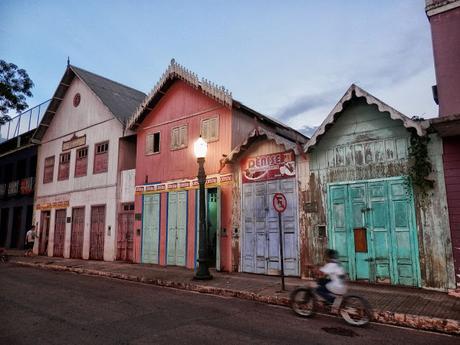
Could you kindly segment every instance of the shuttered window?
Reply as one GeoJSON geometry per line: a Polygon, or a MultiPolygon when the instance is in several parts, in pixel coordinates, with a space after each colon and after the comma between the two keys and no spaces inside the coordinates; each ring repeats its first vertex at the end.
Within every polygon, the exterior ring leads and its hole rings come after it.
{"type": "Polygon", "coordinates": [[[55,158],[56,157],[53,156],[45,158],[44,166],[44,170],[43,183],[49,183],[53,181],[54,167],[54,162],[55,158]]]}
{"type": "Polygon", "coordinates": [[[146,154],[150,154],[159,153],[160,151],[160,132],[155,132],[157,133],[148,134],[146,137],[145,148],[145,152],[146,154]]]}
{"type": "Polygon", "coordinates": [[[181,149],[187,147],[188,143],[188,125],[183,125],[178,127],[172,128],[171,133],[171,149],[174,150],[181,149]]]}
{"type": "Polygon", "coordinates": [[[201,125],[201,135],[203,139],[207,142],[215,141],[219,139],[219,119],[218,117],[215,117],[211,118],[202,120],[201,125]]]}
{"type": "Polygon", "coordinates": [[[58,176],[58,180],[66,180],[69,178],[70,162],[70,152],[68,152],[60,154],[59,161],[58,176]]]}
{"type": "Polygon", "coordinates": [[[95,145],[94,161],[94,165],[93,172],[95,174],[100,173],[107,172],[108,168],[108,158],[109,142],[104,142],[95,145]]]}
{"type": "Polygon", "coordinates": [[[75,177],[77,177],[86,176],[87,172],[88,151],[88,147],[83,147],[85,148],[78,149],[76,152],[75,173],[75,177]]]}

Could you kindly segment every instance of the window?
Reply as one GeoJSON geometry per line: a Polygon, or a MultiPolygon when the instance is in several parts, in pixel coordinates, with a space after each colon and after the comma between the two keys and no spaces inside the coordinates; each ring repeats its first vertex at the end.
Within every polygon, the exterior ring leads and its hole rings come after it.
{"type": "Polygon", "coordinates": [[[54,162],[55,158],[56,157],[53,156],[45,158],[44,166],[44,170],[43,183],[49,183],[53,181],[54,167],[54,162]]]}
{"type": "Polygon", "coordinates": [[[201,121],[201,135],[203,139],[207,142],[215,141],[219,139],[219,118],[217,117],[212,117],[214,118],[205,119],[201,121]]]}
{"type": "Polygon", "coordinates": [[[63,153],[60,155],[59,164],[58,176],[58,180],[66,180],[69,178],[70,158],[70,152],[66,152],[68,153],[63,153]]]}
{"type": "Polygon", "coordinates": [[[187,147],[188,137],[188,125],[183,125],[178,127],[172,128],[171,133],[171,149],[174,150],[181,149],[187,147]]]}
{"type": "Polygon", "coordinates": [[[104,142],[95,145],[94,165],[93,169],[93,173],[95,174],[100,173],[107,172],[108,168],[108,156],[109,142],[104,142]]]}
{"type": "Polygon", "coordinates": [[[157,133],[148,134],[146,137],[145,152],[146,154],[150,154],[159,153],[160,151],[160,132],[155,132],[157,133]]]}
{"type": "Polygon", "coordinates": [[[84,176],[87,174],[87,170],[88,152],[88,147],[84,147],[77,150],[76,152],[75,173],[75,177],[79,177],[84,176]]]}

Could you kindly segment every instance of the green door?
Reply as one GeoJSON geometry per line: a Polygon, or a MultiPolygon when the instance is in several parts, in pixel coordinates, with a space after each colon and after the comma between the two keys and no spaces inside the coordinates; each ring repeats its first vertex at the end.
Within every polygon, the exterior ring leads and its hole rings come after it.
{"type": "Polygon", "coordinates": [[[143,221],[142,226],[143,230],[142,245],[142,262],[157,264],[159,263],[159,247],[160,225],[160,194],[154,194],[152,195],[145,195],[143,199],[143,221]]]}
{"type": "Polygon", "coordinates": [[[340,258],[346,266],[351,279],[415,286],[420,286],[420,279],[416,229],[414,219],[415,211],[411,192],[407,187],[404,178],[390,178],[392,179],[366,181],[344,184],[330,184],[328,188],[329,202],[328,206],[329,224],[329,233],[331,246],[339,251],[340,258]]]}
{"type": "Polygon", "coordinates": [[[187,219],[187,191],[182,191],[180,192],[168,192],[168,218],[167,216],[168,223],[167,230],[168,228],[167,237],[167,265],[186,266],[186,241],[187,219]]]}

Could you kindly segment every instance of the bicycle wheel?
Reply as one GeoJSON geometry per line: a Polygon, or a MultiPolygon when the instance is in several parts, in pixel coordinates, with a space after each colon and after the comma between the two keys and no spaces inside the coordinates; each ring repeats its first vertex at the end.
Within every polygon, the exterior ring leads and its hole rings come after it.
{"type": "Polygon", "coordinates": [[[370,322],[372,318],[372,314],[370,306],[368,302],[364,298],[357,296],[349,295],[345,296],[340,307],[339,313],[345,321],[351,325],[356,326],[365,326],[370,322]]]}
{"type": "Polygon", "coordinates": [[[302,287],[303,288],[298,288],[293,291],[290,296],[291,307],[294,312],[298,315],[304,317],[310,317],[314,315],[315,311],[315,297],[312,291],[308,288],[302,287]]]}

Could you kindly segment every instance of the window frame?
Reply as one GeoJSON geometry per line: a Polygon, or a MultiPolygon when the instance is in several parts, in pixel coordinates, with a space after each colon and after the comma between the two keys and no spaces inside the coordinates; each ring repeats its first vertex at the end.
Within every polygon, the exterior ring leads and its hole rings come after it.
{"type": "Polygon", "coordinates": [[[205,117],[207,118],[202,118],[200,122],[200,134],[204,140],[208,143],[219,141],[220,133],[219,128],[220,122],[219,115],[213,115],[215,116],[205,117]],[[203,126],[204,122],[209,121],[211,120],[216,120],[216,136],[212,138],[205,138],[203,134],[203,126]]]}
{"type": "Polygon", "coordinates": [[[97,174],[104,173],[108,172],[109,160],[109,151],[110,149],[109,144],[109,140],[104,141],[100,142],[94,144],[94,150],[93,169],[93,174],[97,174]],[[105,169],[106,170],[96,171],[96,156],[100,155],[104,155],[102,154],[107,154],[107,163],[105,169]],[[103,152],[97,152],[99,146],[105,145],[106,143],[107,147],[107,150],[103,152]]]}
{"type": "Polygon", "coordinates": [[[57,180],[60,181],[64,181],[69,179],[70,175],[70,169],[71,155],[71,151],[67,152],[64,152],[59,155],[58,173],[57,180]],[[61,166],[61,165],[65,165],[63,164],[67,164],[68,166],[67,176],[63,177],[60,176],[61,166]],[[68,161],[64,162],[62,162],[62,157],[65,157],[63,156],[68,156],[68,161]]]}
{"type": "Polygon", "coordinates": [[[88,166],[89,150],[89,146],[85,146],[85,147],[78,148],[76,151],[75,165],[74,172],[74,177],[80,177],[87,176],[88,172],[88,166]],[[85,158],[86,160],[86,166],[85,173],[83,174],[77,174],[77,163],[85,158]],[[86,149],[86,156],[82,158],[83,157],[79,157],[79,152],[86,149]]]}
{"type": "Polygon", "coordinates": [[[43,184],[52,183],[54,179],[54,171],[55,159],[55,155],[50,156],[46,157],[45,157],[44,161],[43,178],[43,184]],[[45,178],[46,176],[47,168],[51,167],[52,166],[51,180],[46,180],[45,178]],[[47,166],[47,161],[49,160],[52,159],[52,164],[48,164],[47,166]]]}
{"type": "Polygon", "coordinates": [[[183,124],[181,125],[172,127],[170,133],[171,137],[170,145],[170,149],[173,151],[184,149],[188,147],[188,136],[189,138],[188,131],[188,124],[183,124]],[[174,131],[176,130],[178,131],[179,141],[181,141],[181,129],[184,128],[185,128],[185,142],[183,145],[173,146],[173,141],[174,131]]]}
{"type": "Polygon", "coordinates": [[[144,146],[145,150],[145,155],[155,155],[160,153],[161,151],[161,131],[157,131],[155,132],[147,133],[144,146]],[[152,141],[151,150],[148,150],[147,145],[149,136],[152,136],[152,141]],[[158,134],[158,151],[154,151],[155,145],[155,135],[158,134]]]}

